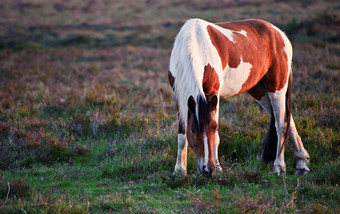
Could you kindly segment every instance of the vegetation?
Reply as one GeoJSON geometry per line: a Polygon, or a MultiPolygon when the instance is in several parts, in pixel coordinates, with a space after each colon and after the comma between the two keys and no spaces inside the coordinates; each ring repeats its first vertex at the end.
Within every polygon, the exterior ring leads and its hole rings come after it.
{"type": "Polygon", "coordinates": [[[0,213],[101,213],[105,212],[160,213],[256,213],[269,212],[340,213],[340,128],[340,85],[340,3],[336,1],[238,1],[139,1],[56,1],[15,1],[0,2],[0,213]],[[268,20],[283,29],[291,40],[294,48],[293,113],[298,130],[311,157],[311,173],[302,177],[294,176],[295,161],[292,147],[288,146],[286,153],[287,174],[285,180],[280,176],[270,174],[271,166],[261,163],[261,144],[269,125],[269,116],[260,110],[250,96],[244,94],[222,102],[220,113],[220,126],[221,144],[219,150],[223,172],[208,178],[196,175],[196,161],[190,149],[188,160],[188,177],[182,178],[172,176],[177,152],[177,126],[175,106],[167,79],[168,62],[174,37],[185,20],[191,17],[198,17],[214,22],[254,17],[268,20]]]}

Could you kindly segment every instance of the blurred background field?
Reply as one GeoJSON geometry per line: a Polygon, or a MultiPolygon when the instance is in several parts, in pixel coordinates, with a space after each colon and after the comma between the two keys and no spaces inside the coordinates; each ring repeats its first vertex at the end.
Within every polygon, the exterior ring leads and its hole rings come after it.
{"type": "Polygon", "coordinates": [[[263,1],[257,0],[225,1],[171,1],[145,0],[141,1],[75,0],[66,1],[40,0],[2,0],[0,4],[0,213],[100,213],[104,212],[163,213],[222,213],[275,212],[302,213],[317,212],[330,213],[339,212],[340,190],[340,127],[340,2],[315,0],[293,1],[263,1]],[[220,112],[220,156],[224,171],[208,179],[196,175],[196,162],[193,153],[189,152],[188,168],[189,176],[185,178],[172,177],[177,151],[177,130],[176,109],[167,79],[168,63],[174,38],[185,20],[195,17],[214,22],[219,22],[250,18],[261,18],[275,24],[285,32],[292,42],[294,51],[293,66],[293,112],[299,133],[311,157],[311,174],[298,178],[294,174],[295,161],[292,147],[288,146],[286,154],[288,195],[285,194],[281,177],[268,174],[272,167],[261,163],[261,145],[269,125],[269,118],[246,93],[222,102],[220,112]]]}

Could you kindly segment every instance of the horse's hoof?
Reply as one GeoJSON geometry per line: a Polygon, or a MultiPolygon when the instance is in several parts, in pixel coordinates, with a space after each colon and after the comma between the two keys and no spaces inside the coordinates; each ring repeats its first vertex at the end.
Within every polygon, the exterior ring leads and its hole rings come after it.
{"type": "Polygon", "coordinates": [[[215,172],[218,173],[222,172],[223,171],[221,166],[219,165],[221,164],[217,164],[215,167],[215,172]]]}
{"type": "Polygon", "coordinates": [[[271,174],[275,174],[279,176],[280,176],[281,173],[284,174],[286,173],[286,167],[281,167],[283,168],[279,167],[274,167],[273,171],[269,173],[271,174]]]}
{"type": "Polygon", "coordinates": [[[308,168],[306,169],[296,169],[295,175],[302,176],[308,174],[310,171],[308,168]]]}
{"type": "Polygon", "coordinates": [[[273,170],[274,171],[271,171],[267,174],[272,175],[273,174],[279,176],[280,174],[279,170],[278,172],[273,170]]]}
{"type": "Polygon", "coordinates": [[[186,171],[182,170],[176,170],[173,172],[173,176],[180,177],[186,177],[187,174],[186,171]]]}
{"type": "Polygon", "coordinates": [[[175,172],[171,175],[174,177],[179,178],[184,178],[188,175],[187,174],[179,173],[175,172]]]}

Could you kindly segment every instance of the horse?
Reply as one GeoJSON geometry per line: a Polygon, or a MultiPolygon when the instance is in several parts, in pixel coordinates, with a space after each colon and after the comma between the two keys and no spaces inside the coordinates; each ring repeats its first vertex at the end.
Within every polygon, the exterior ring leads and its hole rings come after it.
{"type": "Polygon", "coordinates": [[[178,111],[178,145],[177,158],[174,173],[186,176],[187,170],[187,151],[189,145],[194,152],[197,160],[199,173],[209,177],[214,172],[222,172],[218,157],[218,148],[220,141],[218,130],[219,106],[220,98],[228,98],[246,92],[250,94],[271,117],[268,133],[262,145],[262,160],[266,163],[273,162],[273,172],[278,174],[287,172],[284,157],[285,145],[289,137],[293,144],[296,161],[296,174],[305,174],[310,171],[306,164],[310,161],[309,155],[304,147],[295,125],[291,111],[292,75],[292,57],[293,53],[292,46],[288,38],[279,28],[268,22],[258,19],[251,19],[220,23],[212,23],[197,18],[187,20],[184,24],[175,38],[169,64],[168,79],[171,86],[178,111]]]}

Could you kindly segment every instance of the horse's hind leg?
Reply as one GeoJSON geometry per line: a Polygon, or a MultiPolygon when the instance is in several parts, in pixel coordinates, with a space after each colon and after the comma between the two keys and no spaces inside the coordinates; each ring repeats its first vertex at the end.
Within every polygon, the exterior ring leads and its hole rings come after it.
{"type": "Polygon", "coordinates": [[[291,117],[290,128],[289,135],[290,139],[293,143],[294,149],[294,154],[297,161],[296,170],[296,174],[301,175],[308,173],[310,171],[306,164],[309,162],[310,158],[308,153],[305,149],[301,140],[301,138],[298,133],[296,129],[295,123],[292,116],[291,117]]]}
{"type": "Polygon", "coordinates": [[[187,171],[187,158],[188,142],[186,138],[185,129],[183,124],[185,124],[180,120],[179,119],[178,136],[178,146],[177,159],[175,167],[174,174],[178,174],[186,176],[187,171]]]}
{"type": "Polygon", "coordinates": [[[273,114],[273,110],[269,96],[263,80],[262,79],[259,83],[250,90],[248,92],[265,111],[271,116],[271,120],[267,135],[262,145],[262,156],[263,162],[268,163],[272,161],[275,161],[276,157],[277,149],[277,135],[275,125],[275,119],[273,114]]]}
{"type": "MultiPolygon", "coordinates": [[[[261,106],[265,111],[271,115],[272,119],[268,133],[266,138],[263,144],[263,161],[266,162],[274,161],[274,172],[278,173],[281,171],[285,171],[284,154],[284,147],[280,153],[280,150],[284,141],[283,137],[283,133],[285,128],[284,124],[286,115],[286,105],[285,101],[286,97],[283,90],[278,92],[274,93],[267,92],[266,88],[262,79],[258,84],[248,91],[249,94],[256,99],[256,100],[261,106]],[[281,135],[278,139],[277,128],[275,128],[279,126],[281,135]]],[[[290,113],[289,137],[293,143],[294,149],[294,153],[297,160],[296,170],[296,174],[302,175],[307,173],[310,171],[306,164],[309,162],[309,156],[307,152],[304,147],[300,137],[298,134],[292,115],[290,113]]]]}
{"type": "Polygon", "coordinates": [[[277,137],[277,142],[276,157],[274,162],[273,171],[274,173],[278,173],[278,174],[282,172],[285,173],[286,171],[286,166],[284,160],[284,152],[285,148],[283,144],[284,144],[285,140],[284,134],[286,126],[286,90],[279,90],[281,91],[277,91],[274,93],[268,92],[268,94],[271,104],[273,110],[273,114],[275,119],[275,125],[277,137]]]}
{"type": "Polygon", "coordinates": [[[263,145],[263,161],[266,162],[274,161],[273,173],[278,173],[282,172],[285,173],[286,167],[284,160],[284,146],[281,151],[282,145],[284,141],[285,119],[286,109],[285,97],[285,93],[280,92],[272,93],[266,91],[260,86],[262,85],[258,85],[251,90],[247,92],[253,96],[265,111],[271,115],[271,122],[269,130],[266,138],[263,145]],[[258,92],[262,92],[262,96],[256,96],[256,93],[261,94],[258,92]]]}

